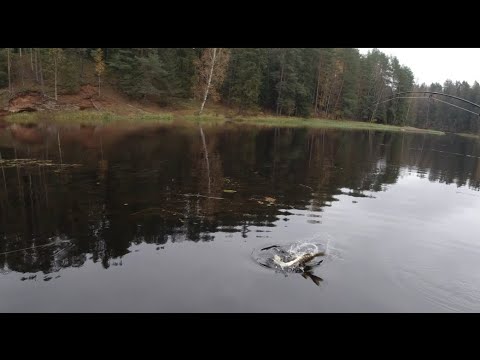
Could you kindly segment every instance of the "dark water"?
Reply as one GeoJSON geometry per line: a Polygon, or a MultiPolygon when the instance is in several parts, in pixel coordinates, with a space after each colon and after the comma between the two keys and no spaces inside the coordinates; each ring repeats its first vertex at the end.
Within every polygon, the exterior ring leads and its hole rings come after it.
{"type": "Polygon", "coordinates": [[[262,129],[230,125],[204,128],[204,145],[199,128],[176,127],[138,128],[53,127],[44,125],[34,129],[20,126],[0,129],[1,174],[0,181],[0,312],[117,312],[386,312],[419,312],[480,311],[480,142],[451,135],[442,137],[401,133],[327,131],[310,129],[262,129]],[[301,240],[329,238],[329,255],[314,273],[323,280],[318,285],[297,273],[286,275],[258,265],[251,257],[253,249],[301,240]]]}

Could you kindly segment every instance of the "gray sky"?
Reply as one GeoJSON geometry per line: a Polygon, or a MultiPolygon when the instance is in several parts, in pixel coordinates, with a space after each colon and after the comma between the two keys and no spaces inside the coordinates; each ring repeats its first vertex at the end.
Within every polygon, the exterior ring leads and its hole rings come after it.
{"type": "MultiPolygon", "coordinates": [[[[472,86],[475,80],[480,82],[480,48],[377,48],[382,52],[388,55],[396,56],[401,64],[409,67],[413,72],[417,83],[425,82],[428,85],[433,82],[438,82],[443,85],[444,81],[448,79],[454,81],[466,81],[472,86]]],[[[365,54],[373,48],[359,48],[360,54],[365,54]]]]}

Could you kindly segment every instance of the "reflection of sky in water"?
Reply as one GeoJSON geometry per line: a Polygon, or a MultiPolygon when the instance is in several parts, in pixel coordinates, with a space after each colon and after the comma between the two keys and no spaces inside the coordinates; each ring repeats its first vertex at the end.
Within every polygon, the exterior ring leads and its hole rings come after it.
{"type": "MultiPolygon", "coordinates": [[[[277,140],[267,129],[248,142],[241,132],[236,140],[222,133],[213,133],[206,129],[205,134],[209,148],[212,193],[208,195],[203,153],[194,132],[178,140],[187,151],[181,152],[164,138],[124,139],[109,152],[108,141],[104,140],[104,160],[100,175],[95,158],[91,165],[78,148],[64,141],[64,161],[83,162],[81,169],[72,169],[60,180],[42,172],[22,170],[24,209],[15,188],[17,179],[16,168],[6,172],[9,200],[1,196],[4,235],[10,247],[35,245],[25,230],[39,231],[46,238],[59,231],[72,241],[72,247],[61,254],[66,258],[55,261],[56,248],[46,248],[33,260],[27,256],[8,257],[0,277],[1,311],[396,311],[478,311],[479,290],[475,268],[480,248],[476,239],[480,197],[477,186],[480,176],[478,160],[434,152],[411,152],[405,142],[416,148],[425,140],[430,149],[446,141],[442,138],[389,135],[387,141],[381,135],[365,136],[360,133],[283,131],[277,140]],[[332,256],[315,271],[325,280],[318,288],[296,274],[286,277],[262,268],[251,260],[252,248],[327,236],[331,237],[332,256]],[[47,177],[48,199],[41,190],[47,177]],[[275,140],[276,154],[271,152],[275,140]]],[[[476,144],[462,139],[459,146],[469,153],[477,152],[476,144]]]]}

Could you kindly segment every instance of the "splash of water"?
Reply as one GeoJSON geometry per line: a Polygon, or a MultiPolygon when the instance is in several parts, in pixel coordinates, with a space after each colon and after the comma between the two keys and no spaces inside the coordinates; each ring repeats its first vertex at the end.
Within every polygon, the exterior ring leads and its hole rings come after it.
{"type": "Polygon", "coordinates": [[[312,240],[302,240],[286,245],[273,245],[257,249],[252,252],[252,257],[256,262],[265,267],[284,272],[299,272],[303,271],[305,266],[282,266],[281,263],[287,263],[306,255],[320,254],[321,255],[310,260],[306,265],[311,268],[320,265],[323,261],[328,252],[330,239],[328,236],[326,239],[317,237],[312,240]]]}

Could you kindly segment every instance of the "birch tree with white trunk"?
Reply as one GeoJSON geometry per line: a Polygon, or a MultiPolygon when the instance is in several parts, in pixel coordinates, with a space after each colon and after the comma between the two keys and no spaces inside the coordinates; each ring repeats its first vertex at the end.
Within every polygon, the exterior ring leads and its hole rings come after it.
{"type": "Polygon", "coordinates": [[[224,48],[206,48],[203,52],[200,58],[195,61],[196,79],[194,87],[194,93],[197,98],[201,99],[202,103],[199,111],[199,115],[203,112],[207,99],[210,98],[215,101],[219,99],[219,90],[225,78],[229,60],[229,50],[224,48]]]}
{"type": "Polygon", "coordinates": [[[103,51],[100,47],[93,52],[93,57],[95,64],[95,72],[98,78],[98,96],[100,96],[101,76],[104,73],[105,69],[105,64],[103,55],[103,51]]]}
{"type": "Polygon", "coordinates": [[[63,49],[59,48],[50,48],[49,51],[50,60],[50,64],[53,68],[54,78],[54,91],[55,99],[57,102],[58,98],[58,90],[57,92],[58,84],[58,70],[60,65],[64,59],[63,49]]]}

